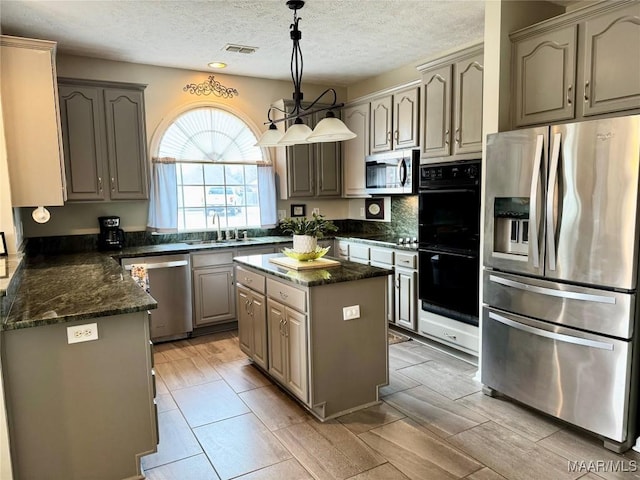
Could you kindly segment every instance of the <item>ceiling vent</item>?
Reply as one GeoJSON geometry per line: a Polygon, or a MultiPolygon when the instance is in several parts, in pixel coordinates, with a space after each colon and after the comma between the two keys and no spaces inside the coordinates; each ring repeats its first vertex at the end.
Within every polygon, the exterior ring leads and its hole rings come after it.
{"type": "Polygon", "coordinates": [[[229,52],[236,53],[246,54],[250,54],[254,53],[257,49],[257,47],[246,46],[242,45],[231,44],[227,44],[226,46],[225,44],[224,50],[229,52]]]}

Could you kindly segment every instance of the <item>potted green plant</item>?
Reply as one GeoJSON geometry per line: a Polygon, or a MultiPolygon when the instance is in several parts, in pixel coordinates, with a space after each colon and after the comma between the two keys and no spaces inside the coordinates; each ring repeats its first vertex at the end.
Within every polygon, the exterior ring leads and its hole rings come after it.
{"type": "Polygon", "coordinates": [[[335,232],[338,230],[337,226],[330,220],[325,219],[323,215],[313,213],[311,218],[304,217],[286,218],[280,221],[279,228],[284,234],[293,234],[293,251],[303,253],[316,251],[317,245],[317,239],[323,237],[326,233],[335,232]]]}

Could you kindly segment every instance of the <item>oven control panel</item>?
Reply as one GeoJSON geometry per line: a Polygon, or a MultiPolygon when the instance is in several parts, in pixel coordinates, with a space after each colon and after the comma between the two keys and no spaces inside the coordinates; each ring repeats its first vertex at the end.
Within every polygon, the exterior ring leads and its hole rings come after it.
{"type": "Polygon", "coordinates": [[[480,181],[480,160],[472,160],[470,161],[449,162],[440,164],[426,164],[420,166],[419,175],[419,188],[423,189],[436,188],[440,188],[450,186],[478,185],[480,181]]]}

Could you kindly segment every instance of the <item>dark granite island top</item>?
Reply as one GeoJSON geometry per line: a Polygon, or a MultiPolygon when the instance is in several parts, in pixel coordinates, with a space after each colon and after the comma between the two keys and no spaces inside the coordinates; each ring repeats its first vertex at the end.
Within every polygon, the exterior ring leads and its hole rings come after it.
{"type": "Polygon", "coordinates": [[[93,252],[89,253],[30,258],[24,259],[24,266],[16,273],[18,285],[12,297],[1,325],[0,330],[11,330],[92,318],[136,312],[157,308],[157,303],[152,297],[136,284],[130,276],[125,274],[119,264],[108,255],[93,252]]]}
{"type": "Polygon", "coordinates": [[[330,257],[324,257],[339,261],[342,265],[324,269],[294,270],[271,263],[269,259],[273,258],[284,257],[283,254],[277,253],[275,254],[269,254],[235,257],[234,261],[239,264],[254,268],[258,270],[292,282],[307,287],[359,280],[363,279],[389,275],[393,273],[392,270],[370,266],[341,259],[330,257]]]}

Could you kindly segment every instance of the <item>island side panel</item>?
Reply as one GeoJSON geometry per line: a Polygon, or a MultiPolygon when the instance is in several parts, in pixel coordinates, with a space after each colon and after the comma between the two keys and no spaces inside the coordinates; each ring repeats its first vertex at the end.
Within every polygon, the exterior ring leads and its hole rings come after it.
{"type": "Polygon", "coordinates": [[[354,281],[323,285],[310,288],[309,326],[310,330],[311,407],[318,416],[324,419],[378,402],[378,387],[388,384],[388,356],[386,306],[387,298],[387,277],[381,276],[354,281]],[[343,321],[343,307],[359,305],[361,318],[343,321]]]}
{"type": "Polygon", "coordinates": [[[156,430],[149,339],[148,316],[146,311],[51,325],[3,331],[2,360],[13,461],[17,478],[95,479],[140,478],[138,456],[156,450],[156,430]],[[98,329],[98,340],[71,344],[67,344],[67,327],[95,323],[98,329]]]}

